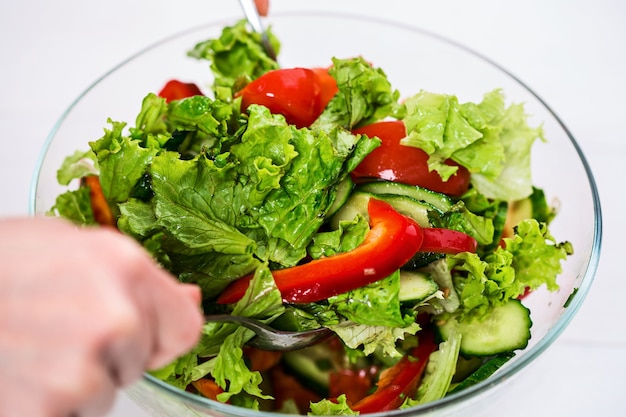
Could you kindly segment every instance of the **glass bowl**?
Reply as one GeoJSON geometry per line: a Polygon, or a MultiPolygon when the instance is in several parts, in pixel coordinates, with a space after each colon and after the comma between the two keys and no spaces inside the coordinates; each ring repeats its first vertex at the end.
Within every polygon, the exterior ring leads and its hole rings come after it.
{"type": "MultiPolygon", "coordinates": [[[[533,181],[561,209],[550,228],[557,240],[570,240],[576,252],[564,262],[564,271],[558,279],[560,290],[556,292],[537,291],[525,298],[525,304],[532,310],[532,337],[528,347],[487,380],[441,400],[410,409],[385,412],[388,416],[447,416],[462,411],[466,415],[481,414],[492,401],[488,399],[505,387],[556,340],[579,309],[592,283],[599,259],[601,235],[601,214],[598,193],[589,166],[574,138],[552,109],[532,90],[508,71],[467,47],[408,25],[370,17],[330,13],[302,12],[275,14],[269,18],[273,31],[283,43],[279,61],[283,67],[329,65],[333,56],[344,58],[360,55],[384,70],[395,88],[407,95],[423,90],[456,95],[460,101],[480,101],[483,94],[496,88],[502,88],[509,102],[524,103],[532,125],[542,124],[548,142],[535,144],[532,157],[533,181]]],[[[225,20],[190,29],[146,48],[106,73],[81,95],[60,118],[48,138],[36,171],[31,191],[30,206],[32,214],[42,214],[51,208],[57,195],[65,190],[56,183],[56,172],[65,156],[86,148],[87,141],[99,138],[108,118],[133,121],[146,92],[158,90],[168,79],[177,78],[208,86],[213,81],[207,63],[187,57],[186,52],[201,40],[218,37],[223,26],[235,23],[225,20]]],[[[250,410],[219,403],[179,390],[147,374],[127,391],[128,395],[150,414],[165,417],[204,416],[273,417],[278,414],[250,410]]]]}

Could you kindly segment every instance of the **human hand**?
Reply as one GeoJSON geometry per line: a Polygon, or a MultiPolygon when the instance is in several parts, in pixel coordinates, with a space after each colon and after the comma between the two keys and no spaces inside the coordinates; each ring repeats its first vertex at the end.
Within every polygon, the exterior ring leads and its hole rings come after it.
{"type": "Polygon", "coordinates": [[[144,370],[163,366],[192,347],[199,338],[203,321],[199,307],[201,295],[198,287],[179,283],[164,270],[157,266],[140,245],[112,229],[98,228],[83,230],[58,219],[0,219],[0,407],[12,417],[85,417],[102,415],[111,407],[117,388],[128,384],[139,378],[144,370]]]}

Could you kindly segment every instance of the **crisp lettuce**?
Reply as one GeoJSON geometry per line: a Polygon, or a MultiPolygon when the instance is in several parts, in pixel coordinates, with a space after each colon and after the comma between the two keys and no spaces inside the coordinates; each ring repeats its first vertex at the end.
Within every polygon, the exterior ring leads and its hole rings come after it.
{"type": "Polygon", "coordinates": [[[405,100],[406,114],[404,120],[407,127],[407,137],[401,142],[406,145],[421,148],[429,154],[429,168],[438,172],[445,180],[456,172],[457,168],[446,164],[446,160],[451,159],[467,168],[472,173],[471,183],[477,190],[488,198],[510,201],[528,197],[532,192],[530,169],[530,149],[536,139],[544,139],[541,127],[533,128],[528,125],[528,118],[522,105],[516,104],[506,107],[504,97],[500,90],[494,90],[484,96],[483,101],[477,104],[469,102],[461,104],[455,96],[427,92],[423,91],[405,100]]]}
{"type": "Polygon", "coordinates": [[[417,322],[412,322],[402,327],[378,326],[356,323],[348,320],[344,320],[335,325],[325,325],[335,332],[350,349],[361,349],[366,356],[371,354],[378,350],[390,357],[399,357],[402,355],[395,344],[399,341],[404,340],[407,335],[415,335],[421,328],[417,322]]]}
{"type": "Polygon", "coordinates": [[[338,91],[317,120],[310,127],[315,130],[330,130],[338,126],[349,130],[360,125],[365,125],[383,119],[388,116],[401,116],[404,107],[398,104],[399,92],[393,89],[385,73],[379,68],[375,68],[362,58],[342,59],[334,58],[329,72],[337,82],[338,91]]]}
{"type": "Polygon", "coordinates": [[[461,344],[462,335],[457,332],[453,332],[446,341],[440,343],[438,349],[430,355],[424,375],[414,398],[407,397],[401,408],[406,408],[438,400],[445,396],[450,386],[456,370],[461,344]]]}
{"type": "Polygon", "coordinates": [[[340,253],[352,250],[359,246],[364,240],[369,230],[369,225],[367,220],[362,216],[357,216],[351,221],[340,221],[337,229],[333,230],[320,232],[313,236],[311,243],[307,250],[310,256],[314,259],[318,259],[322,257],[332,256],[340,253]]]}
{"type": "Polygon", "coordinates": [[[415,317],[412,315],[406,316],[401,310],[400,302],[398,298],[398,294],[400,290],[400,273],[397,271],[387,278],[342,294],[332,297],[328,299],[329,307],[342,316],[356,323],[374,326],[403,327],[415,321],[415,317]],[[371,313],[376,310],[376,314],[371,313]]]}
{"type": "Polygon", "coordinates": [[[458,169],[443,163],[457,151],[467,147],[482,137],[481,133],[473,127],[461,113],[461,109],[457,97],[423,91],[405,100],[405,104],[407,113],[404,119],[407,131],[407,137],[401,142],[406,145],[417,147],[425,151],[429,156],[428,162],[430,170],[436,170],[445,181],[458,169]]]}
{"type": "Polygon", "coordinates": [[[502,304],[525,293],[528,289],[533,290],[545,285],[548,290],[553,291],[559,288],[555,278],[562,272],[561,262],[573,251],[570,242],[557,243],[550,234],[545,223],[540,223],[533,218],[522,221],[516,228],[515,237],[504,239],[505,247],[500,247],[482,259],[477,254],[466,252],[447,257],[450,270],[456,271],[453,280],[455,288],[461,300],[461,306],[456,313],[458,321],[470,317],[480,317],[488,313],[492,307],[502,304]]]}
{"type": "Polygon", "coordinates": [[[81,187],[76,190],[67,191],[57,196],[54,206],[47,212],[51,215],[60,216],[77,224],[84,225],[95,225],[96,223],[91,205],[90,190],[86,187],[81,187]]]}
{"type": "Polygon", "coordinates": [[[91,150],[86,151],[77,151],[72,155],[65,158],[63,164],[57,171],[57,180],[60,185],[69,185],[72,180],[81,178],[85,176],[96,175],[99,173],[95,156],[91,150]]]}
{"type": "MultiPolygon", "coordinates": [[[[261,34],[249,31],[245,20],[241,20],[234,25],[224,28],[219,38],[207,40],[196,44],[194,48],[188,52],[189,56],[199,59],[210,61],[210,68],[215,76],[214,89],[218,90],[222,87],[237,89],[237,85],[242,86],[268,71],[278,68],[278,63],[266,54],[261,42],[261,34]]],[[[280,44],[269,27],[266,31],[273,48],[279,54],[280,44]]]]}
{"type": "Polygon", "coordinates": [[[358,415],[360,412],[353,411],[350,407],[347,401],[347,398],[345,394],[340,394],[336,399],[332,401],[328,399],[324,399],[320,401],[315,403],[311,403],[311,410],[307,415],[314,416],[324,416],[347,415],[358,415]]]}
{"type": "MultiPolygon", "coordinates": [[[[228,134],[232,108],[211,101],[205,97],[195,97],[171,103],[163,114],[170,129],[195,129],[203,135],[200,139],[206,143],[209,137],[228,136],[228,142],[214,141],[214,148],[207,148],[190,159],[181,159],[180,153],[160,148],[144,148],[139,144],[147,137],[144,128],[133,130],[136,140],[123,136],[118,126],[93,145],[97,156],[104,158],[100,165],[110,170],[120,164],[107,146],[122,150],[140,162],[133,167],[135,184],[145,174],[149,174],[152,197],[148,203],[129,198],[133,184],[130,178],[117,182],[111,178],[109,195],[117,195],[116,201],[126,197],[120,204],[120,225],[138,239],[147,241],[156,233],[162,233],[159,250],[166,252],[173,271],[183,280],[200,284],[207,298],[214,296],[232,280],[253,271],[265,260],[285,267],[294,265],[307,255],[306,249],[324,221],[323,215],[333,202],[334,190],[349,171],[377,143],[367,138],[353,135],[343,130],[335,129],[329,133],[295,128],[286,124],[282,117],[270,114],[265,107],[251,105],[245,130],[236,125],[235,133],[228,134]]],[[[150,108],[143,107],[142,112],[151,112],[150,108]]]]}
{"type": "MultiPolygon", "coordinates": [[[[182,356],[177,360],[160,370],[154,372],[155,375],[177,386],[183,387],[192,381],[210,374],[225,391],[222,395],[221,400],[229,400],[233,396],[249,395],[261,398],[270,398],[261,392],[259,386],[262,381],[261,375],[257,372],[249,370],[245,362],[242,349],[246,342],[255,335],[252,331],[232,323],[209,322],[205,324],[200,342],[196,345],[191,353],[182,356]],[[197,357],[204,358],[210,358],[199,363],[197,357]]],[[[266,265],[258,269],[250,285],[243,298],[237,302],[233,310],[232,315],[256,318],[265,322],[271,322],[285,311],[281,295],[276,287],[271,274],[266,265]]]]}

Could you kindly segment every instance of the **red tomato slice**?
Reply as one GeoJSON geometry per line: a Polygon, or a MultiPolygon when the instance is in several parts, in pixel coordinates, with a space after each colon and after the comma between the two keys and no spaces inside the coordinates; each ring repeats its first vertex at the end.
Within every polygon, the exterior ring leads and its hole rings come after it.
{"type": "Polygon", "coordinates": [[[331,371],[329,381],[329,389],[328,398],[335,398],[344,393],[349,404],[353,404],[363,399],[369,392],[373,385],[373,380],[374,372],[368,372],[371,370],[363,369],[356,370],[354,369],[343,369],[338,371],[331,371]]]}
{"type": "Polygon", "coordinates": [[[334,81],[330,75],[322,70],[315,70],[304,68],[293,68],[289,69],[280,69],[268,72],[250,83],[237,94],[242,96],[241,110],[245,111],[251,104],[265,105],[272,113],[283,115],[288,123],[293,124],[299,128],[310,126],[319,116],[335,92],[331,94],[334,81]]]}
{"type": "Polygon", "coordinates": [[[165,85],[158,94],[161,97],[165,98],[168,103],[171,101],[185,98],[197,95],[203,95],[201,91],[197,85],[193,83],[187,83],[177,80],[169,80],[165,85]]]}
{"type": "Polygon", "coordinates": [[[329,73],[327,68],[312,68],[317,77],[317,79],[321,89],[320,93],[321,103],[321,110],[323,111],[330,101],[335,95],[338,91],[336,81],[329,73]]]}
{"type": "Polygon", "coordinates": [[[401,145],[400,141],[406,136],[406,129],[403,121],[381,121],[354,130],[354,134],[362,134],[372,137],[376,136],[381,139],[382,144],[368,155],[352,173],[354,180],[369,178],[379,178],[424,187],[435,191],[454,196],[458,196],[464,193],[469,187],[470,174],[467,169],[451,161],[446,161],[446,164],[459,167],[456,173],[444,182],[436,171],[429,171],[427,163],[428,157],[427,153],[420,149],[410,146],[401,145]]]}

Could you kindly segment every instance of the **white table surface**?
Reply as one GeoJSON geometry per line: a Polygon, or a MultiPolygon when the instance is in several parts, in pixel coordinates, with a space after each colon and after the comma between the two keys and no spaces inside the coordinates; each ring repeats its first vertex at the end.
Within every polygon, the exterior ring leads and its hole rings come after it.
{"type": "MultiPolygon", "coordinates": [[[[531,367],[523,390],[501,395],[506,408],[498,415],[515,416],[625,416],[626,412],[623,389],[626,372],[626,329],[623,297],[626,292],[626,280],[618,243],[626,229],[623,167],[626,162],[626,136],[624,126],[626,115],[626,3],[618,0],[528,0],[521,2],[449,0],[423,1],[273,0],[271,10],[317,9],[352,10],[411,23],[471,46],[507,68],[538,92],[559,115],[577,139],[586,154],[598,184],[604,215],[604,234],[602,256],[595,283],[578,315],[537,364],[531,367]]],[[[30,181],[40,149],[55,121],[78,94],[107,70],[143,47],[160,38],[219,17],[239,16],[240,10],[236,0],[110,0],[98,2],[75,0],[22,0],[0,2],[0,216],[27,215],[30,181]]],[[[145,413],[121,393],[108,417],[146,417],[145,413]]]]}

